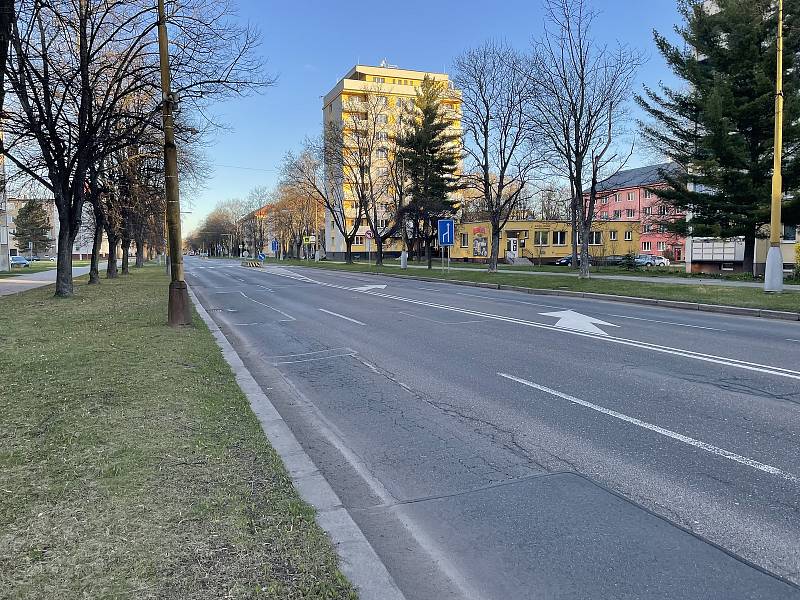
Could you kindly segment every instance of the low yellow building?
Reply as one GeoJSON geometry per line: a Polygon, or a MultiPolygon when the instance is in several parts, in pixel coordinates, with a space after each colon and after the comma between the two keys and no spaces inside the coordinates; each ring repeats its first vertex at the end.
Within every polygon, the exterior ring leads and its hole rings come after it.
{"type": "MultiPolygon", "coordinates": [[[[526,221],[508,221],[501,235],[499,260],[525,258],[537,264],[546,264],[571,254],[571,224],[567,221],[524,220],[526,221]]],[[[638,253],[640,232],[638,221],[596,221],[590,234],[589,249],[591,255],[597,258],[614,255],[624,255],[628,253],[638,253]]],[[[460,223],[456,225],[456,243],[451,249],[451,260],[462,260],[487,261],[490,254],[492,241],[491,227],[488,221],[460,223]]]]}

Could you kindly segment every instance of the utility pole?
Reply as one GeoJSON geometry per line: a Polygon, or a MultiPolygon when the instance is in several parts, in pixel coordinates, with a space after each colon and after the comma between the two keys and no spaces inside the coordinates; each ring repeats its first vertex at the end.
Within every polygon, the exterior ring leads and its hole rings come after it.
{"type": "Polygon", "coordinates": [[[783,292],[783,258],[781,250],[782,157],[783,87],[783,0],[778,0],[777,57],[776,95],[775,106],[774,160],[772,182],[770,234],[770,245],[767,256],[764,286],[765,292],[783,292]]]}
{"type": "Polygon", "coordinates": [[[164,133],[164,156],[167,232],[171,278],[169,289],[168,322],[171,326],[187,325],[191,324],[191,310],[187,286],[184,280],[178,175],[177,152],[175,138],[173,114],[174,100],[171,90],[168,41],[164,0],[158,0],[158,31],[162,100],[163,105],[162,114],[164,133]]]}

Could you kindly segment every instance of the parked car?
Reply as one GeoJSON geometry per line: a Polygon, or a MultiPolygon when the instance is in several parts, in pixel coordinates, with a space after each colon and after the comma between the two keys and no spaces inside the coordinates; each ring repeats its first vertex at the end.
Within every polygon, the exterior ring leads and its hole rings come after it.
{"type": "Polygon", "coordinates": [[[604,264],[610,266],[617,266],[622,265],[625,260],[625,255],[609,255],[604,258],[604,264]]]}
{"type": "Polygon", "coordinates": [[[31,256],[28,260],[31,262],[37,262],[43,260],[38,256],[31,256]]]}
{"type": "MultiPolygon", "coordinates": [[[[556,260],[555,264],[561,266],[571,266],[572,262],[572,257],[573,256],[569,255],[567,256],[556,260]]],[[[590,257],[589,264],[591,267],[592,263],[591,258],[590,257]]],[[[578,259],[580,263],[580,255],[578,259]]]]}
{"type": "Polygon", "coordinates": [[[10,256],[10,263],[12,268],[16,266],[21,268],[30,266],[30,262],[23,256],[18,255],[16,256],[10,256]]]}
{"type": "Polygon", "coordinates": [[[670,261],[664,257],[655,255],[647,254],[641,254],[636,257],[635,261],[637,266],[644,266],[648,267],[657,266],[670,266],[670,261]]]}

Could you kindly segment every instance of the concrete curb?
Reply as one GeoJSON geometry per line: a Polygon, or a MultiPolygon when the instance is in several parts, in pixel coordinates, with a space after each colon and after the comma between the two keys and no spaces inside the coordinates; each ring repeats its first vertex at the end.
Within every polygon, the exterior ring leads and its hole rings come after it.
{"type": "MultiPolygon", "coordinates": [[[[360,273],[432,282],[509,291],[515,291],[535,295],[548,295],[591,299],[615,302],[657,306],[661,307],[754,317],[777,320],[800,321],[800,311],[796,312],[698,303],[597,293],[565,290],[532,288],[511,285],[455,280],[447,280],[439,278],[382,272],[378,273],[367,271],[352,271],[360,273]]],[[[336,270],[347,271],[345,268],[336,270]]],[[[321,269],[330,271],[334,269],[321,269]]]]}
{"type": "Polygon", "coordinates": [[[404,596],[395,583],[387,569],[330,485],[301,446],[287,425],[251,374],[226,337],[201,304],[190,287],[189,294],[198,313],[210,330],[235,376],[237,383],[249,400],[252,410],[258,418],[265,434],[282,461],[302,499],[316,509],[316,521],[326,532],[333,542],[340,561],[340,570],[357,588],[361,600],[405,600],[404,596]]]}

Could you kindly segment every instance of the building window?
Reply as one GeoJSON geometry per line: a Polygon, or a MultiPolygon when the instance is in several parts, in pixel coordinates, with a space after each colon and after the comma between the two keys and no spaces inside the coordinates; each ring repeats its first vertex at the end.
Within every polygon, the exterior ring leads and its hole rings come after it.
{"type": "Polygon", "coordinates": [[[388,133],[384,131],[378,131],[380,132],[376,132],[376,139],[379,141],[387,141],[388,139],[388,133]]]}
{"type": "Polygon", "coordinates": [[[360,246],[364,245],[364,236],[355,236],[354,241],[354,245],[356,245],[360,246]]]}
{"type": "Polygon", "coordinates": [[[615,210],[613,213],[613,219],[620,219],[621,217],[622,211],[620,210],[615,210]]]}
{"type": "Polygon", "coordinates": [[[544,246],[548,245],[548,231],[536,230],[534,233],[534,246],[544,246]]]}
{"type": "Polygon", "coordinates": [[[666,242],[662,241],[658,241],[660,242],[657,242],[657,249],[660,251],[665,251],[666,249],[666,242]]]}
{"type": "Polygon", "coordinates": [[[387,104],[387,97],[385,96],[376,96],[376,102],[377,106],[386,106],[387,104]]]}
{"type": "Polygon", "coordinates": [[[649,199],[653,197],[654,195],[651,189],[645,189],[644,193],[644,197],[645,199],[649,199]]]}
{"type": "Polygon", "coordinates": [[[632,241],[632,232],[631,230],[627,230],[624,234],[624,240],[627,241],[632,241]]]}
{"type": "Polygon", "coordinates": [[[373,77],[373,81],[380,84],[385,83],[385,78],[383,77],[373,77]]]}
{"type": "Polygon", "coordinates": [[[388,175],[388,167],[378,167],[377,172],[378,176],[384,177],[388,175]]]}
{"type": "Polygon", "coordinates": [[[384,114],[380,114],[376,116],[376,122],[379,124],[384,124],[388,123],[388,116],[384,114]]]}
{"type": "Polygon", "coordinates": [[[463,248],[468,248],[469,246],[469,234],[467,233],[461,233],[460,236],[460,247],[463,248]]]}
{"type": "Polygon", "coordinates": [[[645,251],[650,251],[651,249],[651,242],[649,241],[645,241],[641,243],[642,247],[642,250],[645,251]]]}
{"type": "Polygon", "coordinates": [[[566,231],[552,231],[552,241],[553,245],[560,246],[566,245],[566,231]]]}
{"type": "Polygon", "coordinates": [[[646,215],[650,215],[652,212],[652,207],[648,206],[647,206],[643,208],[643,213],[646,215]]]}
{"type": "Polygon", "coordinates": [[[635,192],[628,192],[627,197],[628,201],[633,202],[631,201],[635,201],[636,197],[635,196],[635,192]]]}
{"type": "Polygon", "coordinates": [[[642,227],[642,232],[645,233],[650,233],[652,229],[652,226],[649,224],[644,224],[642,227]]]}
{"type": "Polygon", "coordinates": [[[609,232],[609,240],[612,241],[617,241],[618,238],[616,230],[612,230],[610,231],[609,232]]]}
{"type": "Polygon", "coordinates": [[[665,205],[660,205],[659,208],[659,215],[667,215],[668,211],[668,207],[665,205]]]}
{"type": "Polygon", "coordinates": [[[797,231],[798,227],[794,225],[788,225],[784,224],[783,226],[782,239],[785,241],[797,241],[797,231]]]}
{"type": "Polygon", "coordinates": [[[589,245],[602,245],[602,232],[598,231],[590,231],[589,245]]]}
{"type": "Polygon", "coordinates": [[[605,196],[601,199],[601,203],[603,204],[607,204],[608,202],[608,198],[609,197],[605,196]]]}
{"type": "Polygon", "coordinates": [[[384,159],[388,158],[388,153],[387,149],[383,148],[380,148],[376,150],[376,155],[378,158],[382,158],[384,159]]]}
{"type": "Polygon", "coordinates": [[[601,218],[605,220],[607,220],[609,217],[609,213],[606,211],[605,211],[601,213],[601,218]]]}
{"type": "Polygon", "coordinates": [[[383,230],[387,228],[388,226],[388,219],[384,218],[380,218],[382,219],[378,219],[378,229],[383,230]]]}
{"type": "Polygon", "coordinates": [[[627,209],[626,212],[626,217],[629,218],[634,218],[635,214],[635,210],[633,209],[627,209]]]}
{"type": "Polygon", "coordinates": [[[659,233],[663,233],[661,234],[667,233],[667,225],[663,224],[662,224],[658,226],[658,229],[659,233]]]}

